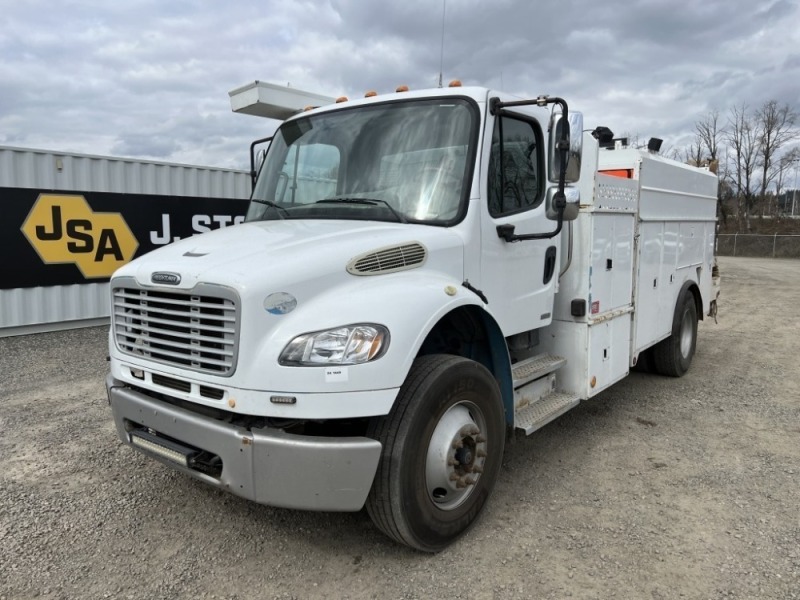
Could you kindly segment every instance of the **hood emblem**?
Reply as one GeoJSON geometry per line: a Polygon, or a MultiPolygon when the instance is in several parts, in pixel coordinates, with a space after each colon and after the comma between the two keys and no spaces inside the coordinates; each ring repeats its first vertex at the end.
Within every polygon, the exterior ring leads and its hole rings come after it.
{"type": "Polygon", "coordinates": [[[292,295],[285,292],[276,292],[278,293],[273,293],[266,297],[264,301],[264,307],[267,312],[274,315],[283,315],[293,311],[297,305],[297,299],[292,295]]]}
{"type": "Polygon", "coordinates": [[[181,280],[181,276],[179,274],[170,272],[154,272],[151,276],[151,282],[158,284],[175,285],[179,284],[181,280]]]}

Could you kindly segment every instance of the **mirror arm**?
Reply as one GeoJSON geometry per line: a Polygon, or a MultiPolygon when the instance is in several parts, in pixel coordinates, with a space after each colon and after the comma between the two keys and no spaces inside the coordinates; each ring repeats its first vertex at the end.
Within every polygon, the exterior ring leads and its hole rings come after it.
{"type": "MultiPolygon", "coordinates": [[[[508,242],[542,239],[549,239],[559,234],[563,226],[563,214],[566,207],[565,183],[568,153],[570,146],[567,128],[561,127],[561,138],[557,143],[556,148],[560,155],[560,164],[558,182],[558,188],[553,198],[555,207],[557,211],[557,226],[555,230],[545,233],[516,235],[514,232],[515,226],[510,224],[500,225],[496,228],[499,237],[508,242]]],[[[568,123],[568,106],[566,101],[561,98],[542,95],[535,99],[505,102],[496,97],[490,98],[489,109],[493,116],[501,115],[504,108],[522,106],[534,106],[544,107],[548,104],[560,104],[562,111],[562,119],[568,123]]]]}
{"type": "Polygon", "coordinates": [[[553,197],[557,206],[559,206],[558,211],[557,227],[552,231],[544,233],[518,235],[514,233],[515,227],[513,224],[508,224],[498,225],[496,229],[499,237],[503,239],[507,242],[511,242],[531,240],[549,239],[554,237],[561,232],[563,225],[563,214],[566,203],[566,199],[562,196],[564,200],[559,200],[557,194],[553,197]]]}
{"type": "Polygon", "coordinates": [[[254,190],[257,175],[255,167],[255,147],[260,144],[268,142],[272,140],[274,136],[270,136],[265,138],[254,140],[250,145],[250,166],[251,186],[254,190]]]}

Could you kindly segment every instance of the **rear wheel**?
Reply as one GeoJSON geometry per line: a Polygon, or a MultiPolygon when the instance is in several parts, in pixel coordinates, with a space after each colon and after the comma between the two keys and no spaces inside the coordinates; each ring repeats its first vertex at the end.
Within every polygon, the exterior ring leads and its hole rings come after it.
{"type": "Polygon", "coordinates": [[[698,319],[696,304],[692,293],[687,289],[682,292],[676,307],[670,336],[653,347],[653,360],[656,370],[663,375],[677,377],[684,375],[690,367],[696,347],[698,319]]]}
{"type": "Polygon", "coordinates": [[[500,469],[505,439],[505,421],[498,385],[489,371],[478,363],[461,357],[446,355],[431,355],[418,358],[414,363],[389,415],[373,421],[369,434],[382,442],[383,449],[373,486],[366,504],[369,515],[378,528],[396,541],[423,551],[434,552],[441,550],[463,533],[474,523],[490,495],[500,469]]]}

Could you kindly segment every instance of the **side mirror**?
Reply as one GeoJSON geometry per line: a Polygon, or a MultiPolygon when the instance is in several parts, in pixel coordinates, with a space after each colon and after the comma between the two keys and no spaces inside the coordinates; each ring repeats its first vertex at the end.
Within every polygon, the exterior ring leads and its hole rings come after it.
{"type": "Polygon", "coordinates": [[[583,138],[583,114],[578,112],[571,112],[566,122],[561,114],[553,114],[550,121],[548,150],[549,160],[549,171],[548,175],[551,182],[558,182],[559,174],[561,165],[560,154],[556,149],[556,144],[562,135],[562,129],[566,126],[570,145],[567,155],[567,164],[565,178],[565,183],[574,183],[578,181],[580,176],[583,138]]]}
{"type": "MultiPolygon", "coordinates": [[[[566,201],[566,205],[563,214],[563,221],[571,221],[576,219],[579,213],[580,201],[580,194],[578,188],[566,187],[564,190],[566,201]]],[[[554,199],[558,189],[556,185],[547,189],[546,204],[546,217],[551,220],[558,220],[558,211],[555,205],[554,199]]]]}

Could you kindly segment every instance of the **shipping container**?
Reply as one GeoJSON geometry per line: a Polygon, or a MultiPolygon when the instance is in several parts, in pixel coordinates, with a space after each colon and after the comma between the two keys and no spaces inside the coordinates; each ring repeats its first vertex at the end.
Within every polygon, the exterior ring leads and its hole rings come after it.
{"type": "Polygon", "coordinates": [[[5,257],[0,268],[0,337],[106,323],[110,313],[107,280],[117,267],[155,248],[192,235],[243,221],[251,186],[249,173],[244,171],[132,159],[0,146],[0,246],[5,257]]]}

